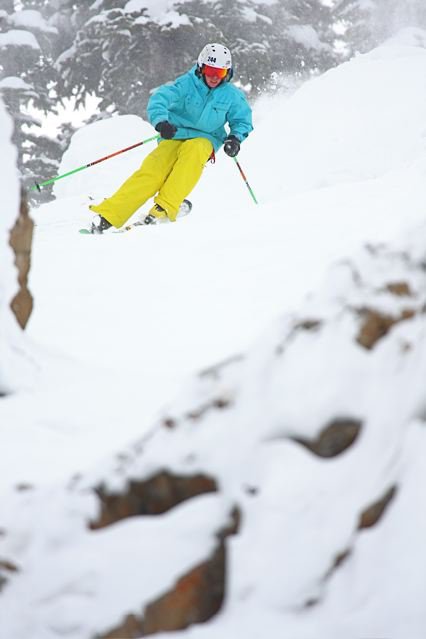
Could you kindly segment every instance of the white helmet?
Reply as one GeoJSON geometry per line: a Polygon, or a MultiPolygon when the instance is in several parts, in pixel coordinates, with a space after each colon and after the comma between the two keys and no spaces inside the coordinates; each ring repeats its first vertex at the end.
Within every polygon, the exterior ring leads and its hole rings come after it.
{"type": "Polygon", "coordinates": [[[232,60],[230,51],[226,46],[216,43],[210,43],[205,45],[198,57],[198,67],[201,71],[202,66],[205,65],[211,66],[217,68],[227,69],[229,72],[232,68],[232,60]]]}

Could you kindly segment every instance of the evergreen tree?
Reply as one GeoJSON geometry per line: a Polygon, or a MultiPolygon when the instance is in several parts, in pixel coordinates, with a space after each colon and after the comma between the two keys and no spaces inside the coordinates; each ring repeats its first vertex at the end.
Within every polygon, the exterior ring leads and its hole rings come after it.
{"type": "MultiPolygon", "coordinates": [[[[120,113],[135,113],[143,116],[148,97],[153,88],[172,79],[176,75],[185,71],[194,61],[194,52],[205,44],[205,39],[199,34],[199,19],[193,19],[175,29],[173,24],[159,24],[148,17],[146,9],[129,13],[120,8],[107,9],[96,15],[91,16],[77,33],[72,47],[60,56],[57,63],[61,78],[59,87],[63,94],[76,97],[78,103],[83,103],[88,93],[94,93],[102,99],[99,107],[102,111],[108,108],[120,113]]],[[[101,6],[109,3],[105,0],[101,6]]]]}
{"type": "Polygon", "coordinates": [[[336,63],[336,56],[331,45],[323,37],[330,37],[331,10],[316,0],[281,0],[270,5],[250,0],[219,0],[213,4],[202,0],[191,0],[174,4],[175,20],[169,24],[152,19],[143,7],[130,13],[123,8],[128,3],[103,0],[92,5],[95,9],[77,33],[72,46],[60,56],[57,63],[61,78],[60,91],[67,95],[73,95],[83,103],[86,94],[92,92],[102,99],[100,106],[102,110],[109,108],[122,113],[128,112],[143,114],[152,89],[185,71],[196,61],[196,56],[206,42],[217,41],[226,43],[232,51],[238,79],[253,96],[267,86],[272,72],[297,73],[325,69],[336,63]]]}
{"type": "Polygon", "coordinates": [[[55,101],[50,94],[57,78],[52,65],[52,39],[56,34],[56,30],[45,21],[39,12],[33,9],[14,12],[13,3],[3,1],[0,17],[0,88],[5,103],[14,121],[14,141],[19,151],[18,165],[25,185],[33,181],[34,177],[49,174],[56,171],[60,155],[62,151],[61,145],[37,133],[41,123],[33,114],[34,108],[45,114],[55,111],[55,101]]]}

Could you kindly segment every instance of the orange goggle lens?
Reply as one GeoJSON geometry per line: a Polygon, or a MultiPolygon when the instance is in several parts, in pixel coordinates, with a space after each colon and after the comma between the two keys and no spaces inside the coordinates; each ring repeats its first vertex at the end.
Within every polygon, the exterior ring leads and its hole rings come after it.
{"type": "Polygon", "coordinates": [[[211,77],[216,77],[220,79],[224,79],[229,71],[225,68],[218,68],[207,65],[203,65],[203,72],[206,76],[211,77]]]}

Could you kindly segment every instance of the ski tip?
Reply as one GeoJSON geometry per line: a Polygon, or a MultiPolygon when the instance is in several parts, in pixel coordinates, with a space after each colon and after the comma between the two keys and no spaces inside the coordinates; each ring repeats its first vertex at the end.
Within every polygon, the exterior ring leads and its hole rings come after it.
{"type": "Polygon", "coordinates": [[[79,233],[82,234],[92,234],[90,230],[86,228],[81,228],[83,229],[79,229],[79,233]]]}

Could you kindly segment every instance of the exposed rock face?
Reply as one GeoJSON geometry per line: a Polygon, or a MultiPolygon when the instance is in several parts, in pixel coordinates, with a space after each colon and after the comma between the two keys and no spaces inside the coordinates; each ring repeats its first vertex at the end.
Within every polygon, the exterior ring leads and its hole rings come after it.
{"type": "Polygon", "coordinates": [[[241,514],[238,508],[234,508],[231,513],[229,523],[216,534],[217,545],[211,556],[180,577],[169,591],[147,605],[141,615],[135,614],[128,614],[118,626],[102,635],[97,635],[96,639],[136,639],[161,632],[183,630],[194,624],[206,622],[219,612],[224,602],[226,582],[226,540],[228,536],[237,534],[240,526],[241,514]]]}
{"type": "Polygon", "coordinates": [[[193,624],[207,621],[219,611],[223,603],[225,583],[225,549],[222,542],[211,557],[191,570],[177,581],[171,590],[146,607],[143,616],[128,615],[119,626],[101,637],[100,639],[135,639],[160,632],[182,630],[193,624]]]}
{"type": "Polygon", "coordinates": [[[211,558],[201,564],[179,579],[174,588],[155,602],[146,607],[144,622],[144,634],[147,635],[162,631],[183,629],[195,623],[202,623],[214,616],[221,608],[224,596],[225,580],[225,552],[224,545],[220,544],[211,558]]]}
{"type": "MultiPolygon", "coordinates": [[[[360,345],[367,349],[372,349],[379,340],[386,335],[393,326],[405,320],[412,319],[416,312],[411,309],[403,309],[399,316],[395,317],[370,309],[361,309],[361,314],[363,321],[357,340],[360,345]]],[[[396,293],[390,289],[388,290],[399,296],[403,295],[400,292],[396,293]]]]}
{"type": "Polygon", "coordinates": [[[118,494],[109,493],[104,487],[99,487],[96,491],[101,503],[101,513],[99,519],[91,524],[92,529],[102,528],[130,516],[145,515],[156,515],[166,512],[183,501],[202,494],[213,492],[217,490],[216,482],[208,476],[200,474],[189,476],[177,476],[167,472],[161,472],[144,481],[130,481],[125,492],[118,494]]]}
{"type": "Polygon", "coordinates": [[[334,420],[319,433],[318,437],[314,440],[308,440],[304,438],[292,438],[297,442],[307,447],[313,453],[320,457],[329,458],[340,454],[355,442],[360,432],[362,424],[359,420],[347,418],[334,420]]]}
{"type": "Polygon", "coordinates": [[[0,593],[2,589],[6,584],[8,580],[7,578],[10,574],[19,572],[18,567],[12,562],[5,560],[0,560],[0,593]]]}
{"type": "Polygon", "coordinates": [[[11,307],[21,328],[25,328],[32,311],[33,303],[33,299],[28,287],[28,275],[30,267],[32,238],[33,232],[33,222],[29,216],[26,196],[22,192],[20,211],[16,222],[10,233],[10,244],[15,254],[15,264],[18,270],[18,280],[20,288],[11,303],[11,307]]]}
{"type": "Polygon", "coordinates": [[[358,529],[369,528],[377,524],[378,522],[384,514],[397,492],[397,487],[394,485],[377,501],[369,506],[361,513],[358,525],[358,529]]]}

